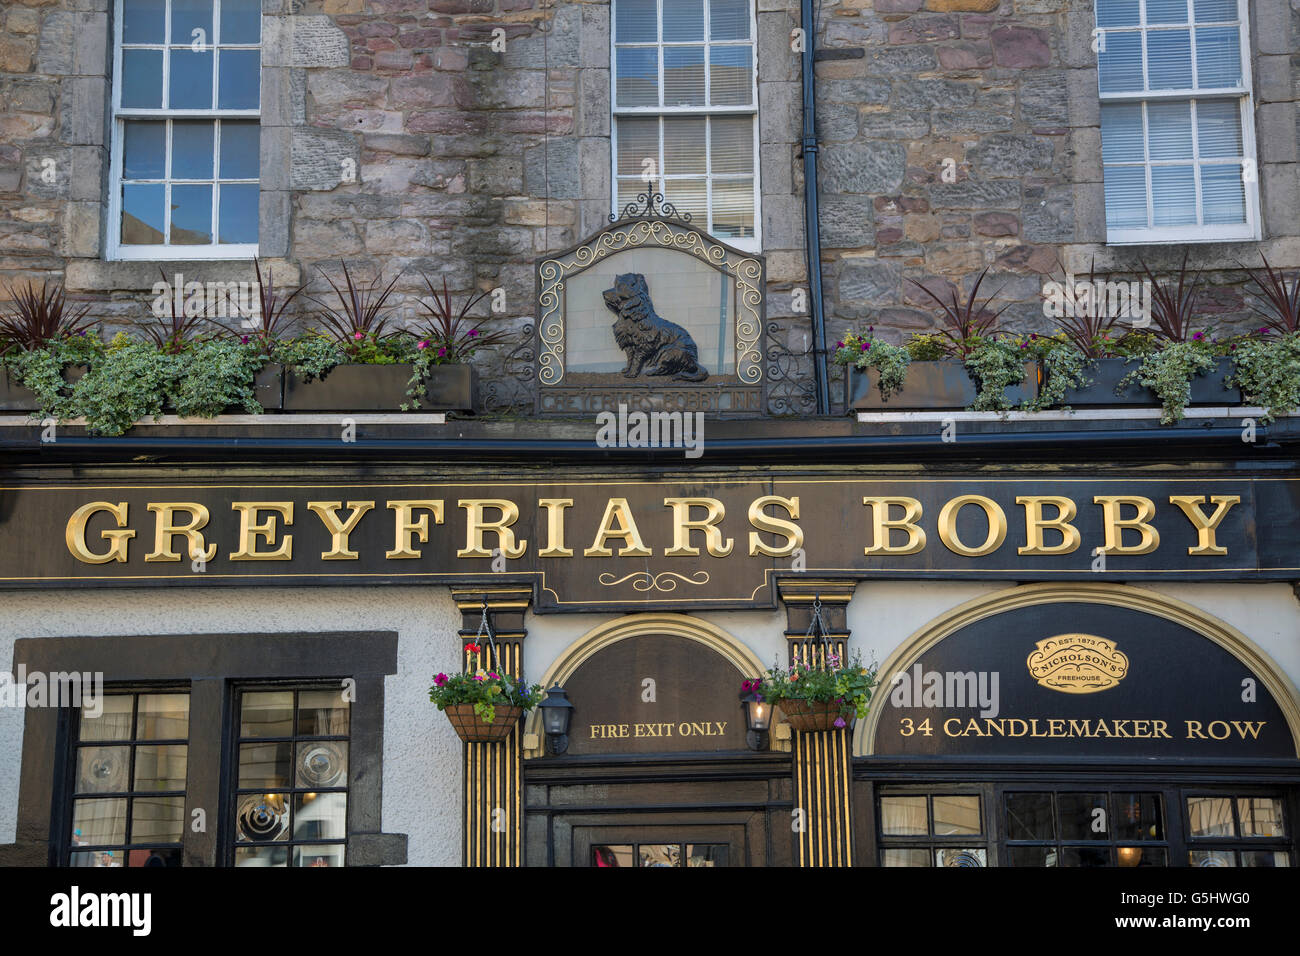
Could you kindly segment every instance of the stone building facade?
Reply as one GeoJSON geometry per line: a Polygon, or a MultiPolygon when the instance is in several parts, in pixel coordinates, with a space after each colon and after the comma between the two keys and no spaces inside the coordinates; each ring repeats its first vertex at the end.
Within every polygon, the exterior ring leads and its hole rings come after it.
{"type": "MultiPolygon", "coordinates": [[[[1238,264],[1300,265],[1296,123],[1300,13],[1282,0],[1254,0],[1249,7],[1253,115],[1257,146],[1261,242],[1107,246],[1093,4],[1060,0],[846,0],[822,5],[817,28],[817,121],[822,263],[829,339],[865,321],[887,336],[931,328],[936,318],[910,277],[936,290],[969,284],[985,268],[1011,329],[1044,329],[1039,295],[1045,275],[1063,270],[1132,273],[1140,258],[1159,268],[1177,264],[1185,248],[1210,281],[1204,311],[1240,328],[1251,322],[1238,264]]],[[[611,210],[610,7],[608,3],[447,0],[328,0],[323,4],[264,1],[261,42],[259,253],[287,280],[325,288],[317,267],[343,260],[388,275],[404,268],[401,294],[421,291],[419,271],[446,278],[453,291],[505,288],[503,319],[521,327],[532,318],[533,261],[543,253],[569,247],[603,224],[611,210]]],[[[64,277],[71,293],[97,300],[106,319],[138,316],[157,275],[154,263],[108,260],[113,16],[108,0],[8,4],[0,40],[4,111],[0,161],[0,276],[64,277]]],[[[762,249],[767,258],[768,312],[795,351],[805,351],[807,318],[790,304],[793,290],[806,288],[798,5],[787,0],[758,0],[757,29],[762,249]]],[[[210,282],[249,277],[247,262],[199,261],[168,266],[210,282]]]]}

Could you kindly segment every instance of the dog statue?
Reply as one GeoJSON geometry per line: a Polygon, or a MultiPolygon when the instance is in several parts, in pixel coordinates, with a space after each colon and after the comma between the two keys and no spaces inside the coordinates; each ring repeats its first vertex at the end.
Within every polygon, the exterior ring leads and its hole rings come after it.
{"type": "Polygon", "coordinates": [[[602,292],[606,306],[618,316],[612,327],[616,343],[627,354],[627,366],[621,371],[626,378],[636,378],[643,373],[650,376],[670,376],[675,380],[693,382],[705,381],[709,374],[699,363],[697,345],[686,329],[659,316],[654,310],[645,277],[640,274],[624,274],[616,276],[614,287],[602,292]]]}

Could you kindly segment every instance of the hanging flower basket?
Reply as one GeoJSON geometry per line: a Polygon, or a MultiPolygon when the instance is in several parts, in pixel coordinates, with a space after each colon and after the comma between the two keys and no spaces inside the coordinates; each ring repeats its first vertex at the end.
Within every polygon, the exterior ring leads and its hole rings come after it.
{"type": "Polygon", "coordinates": [[[813,701],[793,698],[781,700],[776,706],[781,710],[792,729],[799,732],[826,731],[837,729],[835,723],[837,719],[841,719],[841,726],[847,725],[847,719],[843,718],[841,705],[831,701],[813,701]]]}
{"type": "Polygon", "coordinates": [[[496,706],[493,722],[485,722],[475,711],[472,703],[446,705],[444,711],[459,737],[464,741],[470,743],[488,743],[499,742],[505,739],[517,725],[523,713],[523,708],[518,706],[496,706]]]}

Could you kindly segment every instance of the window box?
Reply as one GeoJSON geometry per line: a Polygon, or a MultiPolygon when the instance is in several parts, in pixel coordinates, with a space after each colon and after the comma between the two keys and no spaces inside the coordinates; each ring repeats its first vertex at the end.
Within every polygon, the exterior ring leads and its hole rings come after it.
{"type": "MultiPolygon", "coordinates": [[[[914,361],[908,365],[904,387],[899,394],[883,398],[879,388],[879,372],[873,368],[862,371],[853,366],[847,368],[847,405],[850,412],[887,410],[896,411],[932,409],[957,410],[968,408],[975,402],[978,392],[976,383],[961,362],[954,360],[914,361]]],[[[1025,379],[1021,385],[1008,388],[1006,393],[1009,403],[1016,405],[1035,396],[1037,388],[1037,363],[1028,361],[1025,365],[1025,379]]]]}
{"type": "MultiPolygon", "coordinates": [[[[283,407],[284,411],[397,411],[412,400],[407,394],[407,386],[415,368],[409,364],[375,365],[345,363],[335,367],[322,378],[308,382],[291,369],[285,372],[283,407]]],[[[473,411],[477,381],[476,369],[469,365],[444,365],[431,367],[419,405],[424,410],[473,411]]]]}
{"type": "MultiPolygon", "coordinates": [[[[1122,380],[1140,367],[1139,361],[1129,362],[1122,358],[1102,358],[1088,368],[1087,375],[1094,380],[1087,388],[1067,390],[1062,404],[1072,408],[1093,407],[1160,407],[1158,395],[1134,380],[1118,395],[1116,390],[1122,380]]],[[[1238,405],[1242,399],[1239,389],[1225,387],[1224,380],[1232,370],[1231,359],[1219,358],[1211,371],[1192,380],[1189,405],[1238,405]]]]}
{"type": "MultiPolygon", "coordinates": [[[[28,412],[40,410],[40,405],[35,393],[18,382],[7,368],[0,368],[0,411],[19,411],[28,412]]],[[[89,369],[85,366],[67,366],[63,372],[63,379],[70,385],[75,384],[89,369]]]]}
{"type": "Polygon", "coordinates": [[[1227,357],[1218,358],[1211,371],[1192,380],[1190,405],[1236,405],[1241,403],[1242,397],[1240,390],[1236,388],[1228,388],[1225,384],[1225,379],[1233,370],[1231,359],[1227,357]]]}

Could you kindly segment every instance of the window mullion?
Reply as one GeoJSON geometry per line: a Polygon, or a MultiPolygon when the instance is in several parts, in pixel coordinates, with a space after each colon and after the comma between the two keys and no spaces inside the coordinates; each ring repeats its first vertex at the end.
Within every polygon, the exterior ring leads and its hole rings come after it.
{"type": "Polygon", "coordinates": [[[224,755],[228,748],[222,729],[228,726],[226,683],[220,678],[197,678],[190,685],[190,722],[186,777],[186,800],[183,835],[183,866],[216,866],[223,862],[218,855],[224,833],[233,825],[229,818],[230,803],[223,788],[223,769],[227,764],[224,755]],[[196,830],[194,824],[201,817],[206,825],[196,830]]]}
{"type": "Polygon", "coordinates": [[[169,108],[170,102],[169,92],[170,60],[170,46],[172,11],[172,0],[166,0],[165,6],[164,29],[162,56],[162,94],[160,100],[161,108],[165,110],[169,108]]]}
{"type": "Polygon", "coordinates": [[[172,142],[174,125],[172,119],[166,119],[165,124],[166,131],[165,136],[164,174],[165,178],[164,191],[164,216],[163,245],[171,245],[172,207],[171,197],[172,183],[171,179],[172,171],[172,157],[173,153],[172,142]]]}
{"type": "Polygon", "coordinates": [[[1146,189],[1147,219],[1148,228],[1155,228],[1154,219],[1154,192],[1149,140],[1148,104],[1144,101],[1141,105],[1142,119],[1143,160],[1146,189]]]}

